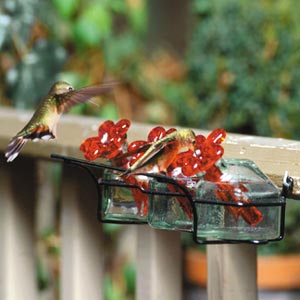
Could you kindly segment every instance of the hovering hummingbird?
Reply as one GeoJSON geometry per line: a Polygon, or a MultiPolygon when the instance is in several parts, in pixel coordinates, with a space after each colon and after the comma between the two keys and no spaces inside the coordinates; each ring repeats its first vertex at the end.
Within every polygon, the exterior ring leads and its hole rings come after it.
{"type": "Polygon", "coordinates": [[[18,155],[21,150],[28,140],[36,141],[41,139],[43,140],[47,140],[56,138],[56,127],[59,119],[63,112],[64,112],[76,105],[87,101],[94,97],[110,91],[116,83],[114,82],[109,82],[98,85],[86,87],[76,90],[69,84],[62,81],[60,81],[53,84],[48,94],[39,104],[35,112],[30,120],[20,132],[10,140],[5,153],[5,157],[7,158],[7,162],[12,162],[18,155]]]}
{"type": "Polygon", "coordinates": [[[157,141],[152,143],[143,155],[130,167],[122,174],[123,176],[129,174],[133,172],[146,173],[158,173],[165,172],[174,160],[176,156],[182,149],[186,148],[190,149],[194,151],[194,149],[196,142],[196,137],[194,132],[190,129],[184,129],[175,131],[167,135],[163,138],[157,141]]]}

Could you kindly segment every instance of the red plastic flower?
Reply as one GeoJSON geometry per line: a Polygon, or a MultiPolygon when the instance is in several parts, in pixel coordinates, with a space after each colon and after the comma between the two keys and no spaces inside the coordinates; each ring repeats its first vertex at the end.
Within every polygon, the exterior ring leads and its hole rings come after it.
{"type": "MultiPolygon", "coordinates": [[[[243,183],[233,184],[229,182],[222,181],[222,173],[218,167],[214,165],[208,170],[204,176],[205,180],[217,183],[216,184],[217,188],[215,192],[216,196],[223,202],[229,202],[244,203],[249,204],[251,201],[243,194],[248,191],[247,187],[243,183]]],[[[258,224],[263,220],[263,216],[259,209],[254,206],[245,207],[225,206],[225,209],[231,213],[236,221],[237,221],[240,215],[249,225],[254,226],[258,224]]]]}
{"type": "Polygon", "coordinates": [[[130,121],[126,119],[123,119],[115,123],[109,119],[101,124],[98,129],[98,136],[89,138],[82,142],[80,149],[84,154],[85,158],[90,161],[96,159],[100,157],[108,159],[113,159],[117,157],[122,151],[123,144],[127,143],[126,142],[126,135],[128,130],[130,126],[130,121]]]}
{"type": "Polygon", "coordinates": [[[102,155],[102,146],[98,137],[93,137],[86,139],[80,146],[80,151],[84,153],[85,159],[87,159],[89,161],[95,160],[96,159],[102,155]]]}
{"type": "Polygon", "coordinates": [[[196,135],[196,141],[195,150],[194,152],[190,150],[185,152],[179,153],[175,159],[169,171],[172,173],[173,169],[177,168],[181,168],[182,174],[186,176],[194,176],[198,173],[203,172],[207,170],[211,167],[223,156],[224,150],[220,143],[225,140],[226,134],[225,130],[220,128],[213,131],[209,134],[207,138],[202,135],[196,135]]]}

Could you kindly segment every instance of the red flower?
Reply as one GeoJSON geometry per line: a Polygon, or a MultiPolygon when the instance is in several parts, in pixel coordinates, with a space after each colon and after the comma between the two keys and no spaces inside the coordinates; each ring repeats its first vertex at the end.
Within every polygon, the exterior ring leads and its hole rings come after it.
{"type": "Polygon", "coordinates": [[[80,149],[84,154],[85,158],[90,161],[94,160],[100,156],[102,155],[102,146],[98,137],[92,137],[87,139],[81,144],[80,149]]]}
{"type": "Polygon", "coordinates": [[[225,140],[226,134],[225,129],[216,129],[209,134],[207,138],[202,135],[196,135],[196,141],[195,150],[194,152],[190,150],[185,152],[179,153],[173,163],[171,168],[168,170],[172,173],[173,169],[177,168],[181,168],[182,174],[189,177],[194,176],[198,173],[206,171],[211,167],[223,156],[224,150],[220,143],[225,140]]]}
{"type": "Polygon", "coordinates": [[[114,124],[114,121],[108,120],[99,125],[98,131],[98,137],[93,137],[89,138],[82,142],[80,149],[84,154],[85,158],[90,161],[102,157],[108,159],[113,159],[117,157],[122,151],[122,147],[126,142],[126,135],[128,130],[130,126],[130,120],[123,119],[114,124]]]}

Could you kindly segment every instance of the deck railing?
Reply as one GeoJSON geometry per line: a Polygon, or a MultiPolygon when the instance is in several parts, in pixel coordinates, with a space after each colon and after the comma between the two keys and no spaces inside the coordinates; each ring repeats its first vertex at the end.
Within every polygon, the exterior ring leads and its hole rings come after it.
{"type": "MultiPolygon", "coordinates": [[[[38,172],[41,162],[49,159],[51,153],[80,157],[78,146],[83,139],[94,134],[101,119],[65,115],[59,124],[57,140],[45,143],[27,143],[21,154],[13,163],[7,164],[1,153],[0,187],[0,299],[11,300],[34,300],[38,298],[36,283],[36,228],[35,224],[37,203],[38,172]]],[[[101,226],[96,218],[96,193],[89,179],[81,172],[74,168],[64,166],[63,171],[61,215],[60,223],[61,245],[61,267],[60,300],[103,299],[103,288],[104,244],[101,226]]],[[[137,269],[136,300],[182,300],[182,258],[180,234],[175,232],[155,230],[143,225],[132,228],[137,237],[137,250],[136,263],[137,269]]],[[[257,288],[256,245],[211,245],[207,247],[208,257],[208,299],[213,300],[252,300],[257,299],[257,288]]],[[[280,185],[283,174],[287,169],[290,175],[299,176],[300,152],[300,142],[278,139],[229,134],[225,144],[225,157],[252,159],[276,184],[280,185]]],[[[19,130],[30,117],[30,113],[2,107],[0,111],[0,152],[3,153],[10,138],[19,130]]],[[[151,126],[143,124],[132,124],[129,135],[129,140],[144,138],[151,126]]],[[[39,195],[46,203],[48,193],[46,188],[39,195]]]]}

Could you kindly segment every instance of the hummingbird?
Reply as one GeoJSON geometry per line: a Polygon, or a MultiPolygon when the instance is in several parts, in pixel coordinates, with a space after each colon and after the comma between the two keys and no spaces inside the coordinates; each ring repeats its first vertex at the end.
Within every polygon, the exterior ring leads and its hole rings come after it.
{"type": "Polygon", "coordinates": [[[47,140],[56,138],[56,130],[57,124],[63,112],[78,104],[85,102],[96,96],[103,94],[111,90],[115,84],[115,82],[109,82],[98,85],[85,87],[75,90],[68,82],[58,81],[52,85],[46,97],[42,100],[40,102],[30,121],[25,126],[25,127],[12,138],[9,143],[6,150],[5,155],[7,162],[12,162],[18,155],[21,150],[28,140],[36,141],[41,140],[47,140]]]}
{"type": "Polygon", "coordinates": [[[194,132],[190,129],[183,129],[181,130],[175,131],[167,135],[161,139],[155,142],[153,142],[143,155],[130,167],[121,175],[124,176],[134,172],[135,173],[159,173],[166,172],[168,167],[171,165],[175,158],[178,153],[185,148],[187,148],[194,151],[196,142],[196,136],[194,132]]]}

